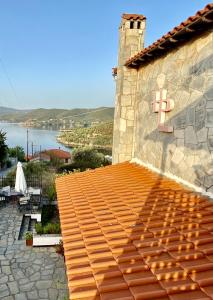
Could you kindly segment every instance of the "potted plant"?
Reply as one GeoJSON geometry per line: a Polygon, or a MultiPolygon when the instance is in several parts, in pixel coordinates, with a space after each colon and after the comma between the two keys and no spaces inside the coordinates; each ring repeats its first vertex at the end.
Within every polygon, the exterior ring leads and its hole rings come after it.
{"type": "Polygon", "coordinates": [[[30,231],[26,232],[25,236],[26,242],[26,246],[32,246],[33,244],[33,236],[32,232],[28,232],[30,231]]]}
{"type": "Polygon", "coordinates": [[[56,253],[60,254],[60,255],[64,256],[64,251],[63,242],[61,239],[58,245],[56,245],[55,249],[56,247],[56,253]]]}

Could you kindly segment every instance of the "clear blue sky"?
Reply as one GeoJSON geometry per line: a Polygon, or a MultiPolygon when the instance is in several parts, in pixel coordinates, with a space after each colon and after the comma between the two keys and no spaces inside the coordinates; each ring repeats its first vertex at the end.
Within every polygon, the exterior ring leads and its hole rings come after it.
{"type": "Polygon", "coordinates": [[[143,14],[147,17],[146,46],[150,44],[172,28],[210,2],[202,0],[180,0],[176,1],[166,0],[88,0],[0,0],[0,56],[3,62],[0,66],[0,105],[21,108],[53,107],[60,108],[89,107],[108,106],[114,105],[114,94],[115,86],[111,74],[111,68],[117,64],[118,30],[121,14],[125,12],[143,14]],[[5,71],[12,82],[9,84],[5,71]],[[11,88],[11,83],[14,87],[15,91],[11,88]]]}

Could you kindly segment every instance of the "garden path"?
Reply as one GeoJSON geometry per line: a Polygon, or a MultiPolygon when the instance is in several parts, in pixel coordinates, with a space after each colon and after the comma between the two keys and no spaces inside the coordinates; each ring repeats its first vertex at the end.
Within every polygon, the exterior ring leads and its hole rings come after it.
{"type": "Polygon", "coordinates": [[[63,258],[56,253],[54,247],[46,247],[34,248],[25,246],[25,241],[22,240],[18,240],[19,231],[22,219],[22,215],[17,212],[16,208],[11,205],[7,205],[6,207],[0,208],[0,300],[29,300],[33,299],[48,300],[62,300],[67,299],[68,292],[66,272],[63,258]]]}

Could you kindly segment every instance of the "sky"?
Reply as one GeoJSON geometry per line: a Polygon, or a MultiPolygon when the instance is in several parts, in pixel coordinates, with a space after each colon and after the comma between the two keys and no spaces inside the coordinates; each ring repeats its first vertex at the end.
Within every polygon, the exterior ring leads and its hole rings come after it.
{"type": "Polygon", "coordinates": [[[149,45],[174,27],[209,3],[209,1],[199,0],[181,0],[175,1],[165,0],[63,0],[0,0],[0,106],[12,107],[21,109],[42,108],[90,108],[104,106],[114,106],[115,84],[110,71],[117,63],[118,41],[118,30],[122,13],[131,13],[142,14],[147,17],[147,25],[145,37],[145,46],[149,45]]]}

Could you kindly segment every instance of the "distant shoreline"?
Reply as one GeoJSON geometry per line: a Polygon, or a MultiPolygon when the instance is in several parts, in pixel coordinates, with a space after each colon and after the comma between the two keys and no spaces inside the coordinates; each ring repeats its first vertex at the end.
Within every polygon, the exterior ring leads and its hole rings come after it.
{"type": "Polygon", "coordinates": [[[57,142],[61,143],[62,144],[67,147],[73,148],[84,147],[89,146],[99,149],[112,150],[112,147],[111,146],[97,145],[90,144],[80,143],[76,143],[72,142],[72,143],[65,141],[59,137],[56,137],[57,142]]]}

